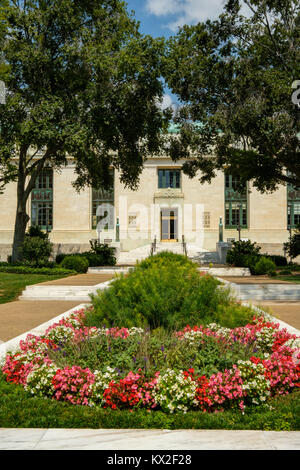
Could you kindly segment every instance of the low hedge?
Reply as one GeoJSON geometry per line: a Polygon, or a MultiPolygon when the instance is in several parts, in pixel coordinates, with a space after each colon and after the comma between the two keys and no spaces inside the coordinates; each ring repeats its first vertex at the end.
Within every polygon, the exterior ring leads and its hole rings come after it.
{"type": "Polygon", "coordinates": [[[0,263],[0,272],[8,273],[21,274],[41,274],[57,276],[58,275],[73,275],[78,273],[74,270],[57,267],[58,268],[45,268],[47,267],[39,268],[33,268],[28,266],[20,265],[10,265],[6,263],[0,263]]]}
{"type": "Polygon", "coordinates": [[[76,271],[78,273],[86,273],[88,269],[89,265],[88,261],[85,257],[77,255],[78,256],[66,256],[62,261],[60,265],[62,268],[76,271]]]}

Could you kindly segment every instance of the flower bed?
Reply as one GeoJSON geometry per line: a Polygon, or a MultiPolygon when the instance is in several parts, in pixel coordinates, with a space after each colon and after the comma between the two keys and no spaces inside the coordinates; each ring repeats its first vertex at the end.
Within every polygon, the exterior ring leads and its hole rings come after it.
{"type": "MultiPolygon", "coordinates": [[[[247,408],[267,403],[272,397],[293,392],[300,384],[300,338],[290,334],[276,324],[263,317],[257,318],[245,326],[232,329],[221,327],[215,323],[205,326],[186,327],[181,331],[174,332],[172,336],[178,355],[181,350],[188,351],[219,347],[228,355],[230,351],[247,351],[248,355],[243,359],[239,359],[228,368],[210,373],[200,373],[204,370],[213,371],[213,364],[193,367],[165,367],[155,370],[146,366],[128,369],[122,372],[116,367],[111,367],[103,360],[103,367],[93,369],[75,364],[59,366],[56,357],[63,358],[66,353],[65,345],[74,345],[80,347],[104,337],[108,352],[115,347],[121,351],[123,347],[130,350],[132,344],[150,345],[142,340],[150,333],[139,328],[107,328],[85,327],[84,322],[86,312],[80,309],[59,322],[54,324],[40,337],[28,335],[25,341],[21,341],[17,352],[8,354],[2,370],[8,382],[20,384],[34,396],[40,396],[77,405],[94,406],[115,409],[129,409],[144,408],[148,410],[161,410],[168,413],[198,410],[205,412],[218,412],[232,408],[243,411],[247,408]]],[[[166,360],[166,351],[163,345],[156,354],[161,356],[160,366],[166,360]]]]}

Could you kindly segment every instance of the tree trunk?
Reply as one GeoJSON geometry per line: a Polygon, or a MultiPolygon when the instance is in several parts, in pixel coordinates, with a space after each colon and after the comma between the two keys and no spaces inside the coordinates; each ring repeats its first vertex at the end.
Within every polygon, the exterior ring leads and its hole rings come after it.
{"type": "Polygon", "coordinates": [[[18,262],[22,260],[22,254],[20,249],[25,237],[26,227],[29,220],[29,217],[26,211],[26,203],[28,198],[25,186],[26,182],[25,169],[25,162],[24,153],[20,151],[19,166],[17,189],[17,206],[15,223],[13,244],[12,257],[12,263],[18,262]]]}
{"type": "Polygon", "coordinates": [[[23,257],[20,249],[24,241],[27,225],[30,218],[26,211],[26,204],[28,199],[35,184],[36,179],[42,169],[49,154],[48,149],[47,151],[42,158],[41,158],[34,164],[34,168],[31,172],[30,179],[26,187],[26,156],[28,147],[24,146],[20,152],[18,172],[17,197],[17,207],[15,223],[13,244],[12,257],[12,262],[15,263],[21,261],[23,257]]]}
{"type": "Polygon", "coordinates": [[[12,264],[17,262],[22,261],[22,254],[20,249],[24,240],[27,224],[29,220],[29,217],[26,211],[26,200],[23,194],[23,196],[20,200],[18,195],[18,197],[16,217],[15,221],[14,236],[13,242],[12,259],[12,264]]]}

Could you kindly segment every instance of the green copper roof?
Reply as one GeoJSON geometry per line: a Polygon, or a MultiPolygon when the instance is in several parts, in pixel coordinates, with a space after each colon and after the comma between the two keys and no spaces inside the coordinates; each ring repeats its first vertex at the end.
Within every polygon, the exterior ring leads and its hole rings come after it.
{"type": "MultiPolygon", "coordinates": [[[[172,123],[169,125],[168,132],[171,134],[177,134],[180,130],[180,125],[178,124],[172,123]]],[[[200,122],[195,122],[193,123],[192,123],[195,128],[199,128],[203,126],[204,125],[200,122]]]]}

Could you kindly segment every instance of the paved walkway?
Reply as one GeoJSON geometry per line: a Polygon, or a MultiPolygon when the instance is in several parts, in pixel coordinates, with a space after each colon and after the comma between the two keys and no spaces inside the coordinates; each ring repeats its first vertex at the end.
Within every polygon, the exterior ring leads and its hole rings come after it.
{"type": "Polygon", "coordinates": [[[44,285],[73,286],[93,286],[103,282],[105,282],[114,278],[114,274],[92,274],[86,273],[88,274],[81,274],[51,281],[47,281],[39,284],[44,285]]]}
{"type": "Polygon", "coordinates": [[[80,304],[79,300],[75,302],[69,301],[16,301],[3,304],[0,304],[0,342],[5,342],[33,329],[42,324],[80,304]]]}
{"type": "Polygon", "coordinates": [[[221,279],[237,284],[293,284],[292,282],[288,281],[280,280],[275,278],[271,278],[267,276],[246,276],[242,277],[234,276],[217,276],[221,279]]]}
{"type": "MultiPolygon", "coordinates": [[[[0,343],[5,342],[18,336],[52,319],[76,306],[82,302],[80,300],[72,301],[61,301],[53,300],[47,301],[31,300],[19,300],[0,305],[0,343]]],[[[115,275],[103,273],[105,274],[81,274],[38,284],[38,285],[77,286],[93,286],[112,279],[115,275]]]]}
{"type": "MultiPolygon", "coordinates": [[[[103,429],[20,429],[0,428],[0,450],[110,450],[114,452],[120,450],[157,450],[172,450],[179,454],[181,450],[291,450],[300,450],[300,432],[246,431],[206,430],[179,430],[171,431],[167,430],[103,429]]],[[[139,468],[143,468],[144,461],[141,461],[139,468]]],[[[133,468],[136,466],[132,465],[126,468],[133,468]]]]}

